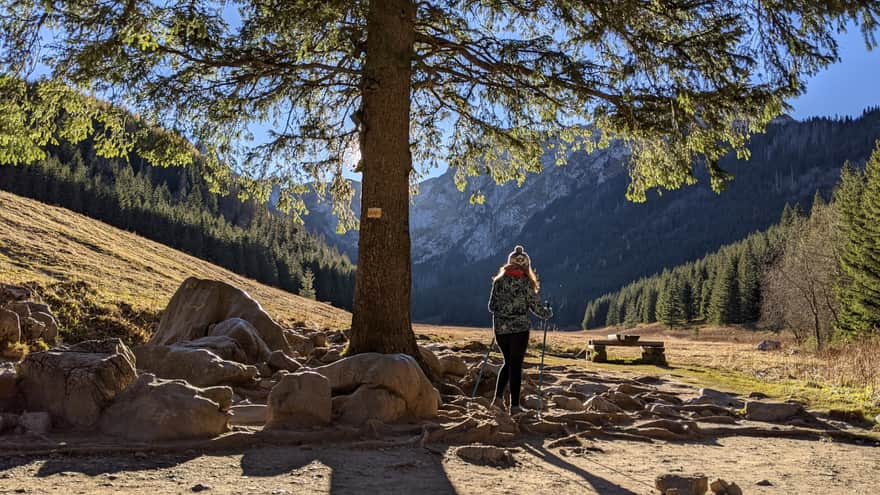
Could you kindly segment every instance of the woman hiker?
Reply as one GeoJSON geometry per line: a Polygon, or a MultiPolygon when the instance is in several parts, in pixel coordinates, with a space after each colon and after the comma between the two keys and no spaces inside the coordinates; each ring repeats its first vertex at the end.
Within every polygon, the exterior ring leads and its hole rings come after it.
{"type": "Polygon", "coordinates": [[[510,385],[510,411],[512,415],[521,412],[520,397],[522,366],[529,340],[530,321],[529,312],[545,320],[552,317],[552,310],[541,306],[539,295],[539,284],[536,274],[532,269],[530,259],[523,247],[518,245],[509,255],[507,264],[502,267],[494,278],[489,303],[489,310],[493,315],[493,329],[504,358],[504,364],[499,372],[493,404],[502,408],[505,388],[510,385]]]}

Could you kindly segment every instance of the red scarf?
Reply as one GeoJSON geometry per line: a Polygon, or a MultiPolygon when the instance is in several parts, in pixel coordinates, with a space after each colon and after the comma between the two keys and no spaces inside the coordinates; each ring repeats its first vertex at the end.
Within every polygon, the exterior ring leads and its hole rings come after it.
{"type": "Polygon", "coordinates": [[[522,268],[515,266],[505,268],[505,275],[521,278],[526,277],[526,272],[522,268]]]}

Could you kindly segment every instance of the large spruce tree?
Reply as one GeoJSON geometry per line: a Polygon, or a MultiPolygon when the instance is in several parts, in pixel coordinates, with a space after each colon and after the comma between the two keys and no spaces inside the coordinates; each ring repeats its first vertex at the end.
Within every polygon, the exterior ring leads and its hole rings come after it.
{"type": "Polygon", "coordinates": [[[409,197],[414,163],[424,168],[444,162],[455,168],[462,188],[468,176],[488,172],[499,182],[524,180],[528,171],[540,172],[546,145],[560,162],[569,146],[592,148],[614,139],[624,139],[632,149],[629,197],[641,201],[651,187],[673,188],[695,182],[694,163],[706,163],[713,187],[719,190],[728,176],[716,163],[732,149],[743,154],[749,133],[759,131],[784,108],[784,101],[803,92],[805,79],[838,58],[834,33],[851,21],[863,29],[867,42],[873,46],[880,4],[874,0],[768,2],[760,0],[620,0],[541,0],[519,1],[462,0],[142,1],[113,2],[33,0],[2,0],[0,14],[0,163],[19,163],[41,157],[41,147],[59,137],[75,141],[97,134],[97,151],[107,157],[135,150],[156,164],[188,164],[197,150],[177,135],[131,132],[127,112],[99,101],[73,98],[74,92],[85,91],[136,111],[146,123],[168,127],[193,140],[212,165],[208,170],[217,187],[234,178],[265,200],[272,185],[281,187],[280,205],[302,211],[297,194],[309,180],[335,197],[338,211],[349,224],[352,189],[342,174],[347,161],[356,156],[363,181],[357,280],[350,350],[418,353],[410,322],[411,261],[409,231],[409,197]],[[34,66],[50,67],[50,76],[28,85],[22,80],[34,66]],[[247,140],[255,125],[271,128],[266,139],[247,140]]]}
{"type": "Polygon", "coordinates": [[[845,243],[840,261],[842,273],[836,287],[841,306],[837,321],[837,330],[849,337],[863,336],[880,331],[880,141],[867,163],[864,176],[847,166],[841,174],[841,182],[836,192],[837,208],[842,212],[845,243]]]}

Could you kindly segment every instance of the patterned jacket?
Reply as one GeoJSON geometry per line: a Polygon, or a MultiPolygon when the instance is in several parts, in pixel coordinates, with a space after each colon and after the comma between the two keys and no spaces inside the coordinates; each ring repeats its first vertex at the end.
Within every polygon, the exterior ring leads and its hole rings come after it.
{"type": "Polygon", "coordinates": [[[493,329],[498,334],[505,334],[527,332],[531,329],[531,322],[528,315],[529,311],[538,317],[545,319],[552,317],[552,312],[541,306],[539,294],[534,291],[528,277],[505,274],[494,282],[488,305],[490,311],[493,315],[493,329]]]}

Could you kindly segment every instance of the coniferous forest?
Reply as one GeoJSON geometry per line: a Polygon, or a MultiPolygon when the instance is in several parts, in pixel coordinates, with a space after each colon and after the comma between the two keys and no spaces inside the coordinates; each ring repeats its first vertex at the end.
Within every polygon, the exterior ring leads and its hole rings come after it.
{"type": "Polygon", "coordinates": [[[798,341],[810,343],[820,349],[832,342],[876,335],[880,330],[880,218],[880,146],[880,141],[864,169],[845,163],[830,199],[817,192],[807,213],[798,205],[786,205],[778,223],[696,260],[639,280],[588,302],[582,324],[585,329],[616,325],[632,326],[642,323],[658,322],[675,327],[696,323],[735,324],[792,331],[798,341]]]}
{"type": "Polygon", "coordinates": [[[287,217],[255,201],[241,201],[233,194],[222,196],[211,193],[198,163],[186,168],[178,167],[165,168],[153,167],[140,157],[130,156],[128,161],[98,157],[91,142],[87,141],[75,146],[65,143],[47,148],[47,158],[31,165],[0,167],[0,189],[67,208],[180,250],[260,282],[350,309],[354,285],[354,268],[349,259],[287,217]]]}

